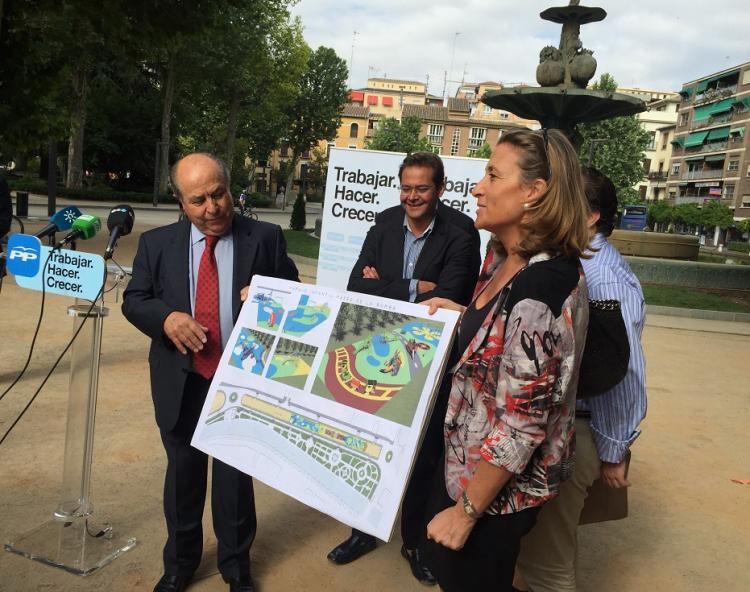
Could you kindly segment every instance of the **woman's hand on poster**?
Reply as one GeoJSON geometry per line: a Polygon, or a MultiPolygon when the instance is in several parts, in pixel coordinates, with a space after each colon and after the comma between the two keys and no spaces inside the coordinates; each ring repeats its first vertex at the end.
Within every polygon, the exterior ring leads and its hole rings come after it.
{"type": "Polygon", "coordinates": [[[439,309],[445,309],[457,311],[462,315],[466,307],[446,298],[434,297],[420,303],[429,307],[428,314],[432,315],[439,309]]]}

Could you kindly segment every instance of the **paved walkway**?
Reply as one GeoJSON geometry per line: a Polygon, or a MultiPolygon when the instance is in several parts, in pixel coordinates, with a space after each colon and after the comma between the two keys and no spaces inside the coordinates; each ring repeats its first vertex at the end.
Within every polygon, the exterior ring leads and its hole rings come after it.
{"type": "MultiPolygon", "coordinates": [[[[643,334],[648,367],[649,411],[641,436],[633,448],[629,519],[583,527],[580,534],[579,592],[639,592],[647,589],[662,592],[746,592],[750,587],[747,551],[750,547],[750,485],[735,484],[731,479],[750,479],[748,426],[750,422],[750,337],[745,330],[748,324],[651,316],[643,334]]],[[[149,592],[160,575],[164,529],[160,503],[164,460],[148,388],[147,339],[124,320],[115,291],[109,293],[110,316],[106,319],[103,340],[92,482],[95,517],[110,520],[117,531],[138,538],[138,546],[93,576],[82,578],[0,551],[0,591],[5,592],[149,592]]],[[[254,574],[260,592],[303,590],[311,592],[358,592],[422,591],[399,554],[400,536],[352,565],[337,567],[324,560],[328,550],[347,536],[349,528],[259,483],[256,487],[259,529],[252,553],[254,574]]],[[[63,364],[0,451],[0,498],[3,510],[0,537],[4,542],[48,519],[59,500],[68,384],[67,367],[63,364]]],[[[0,432],[21,410],[72,333],[72,322],[65,312],[70,300],[49,295],[39,341],[25,379],[0,404],[0,432]]],[[[0,330],[4,343],[0,364],[0,392],[8,385],[25,361],[39,309],[39,294],[22,290],[9,280],[0,295],[0,330]]],[[[217,572],[209,506],[204,523],[205,559],[191,592],[210,592],[227,590],[217,572]]],[[[137,237],[124,237],[118,255],[122,264],[129,264],[137,237]]],[[[106,237],[85,243],[98,252],[106,237]]]]}

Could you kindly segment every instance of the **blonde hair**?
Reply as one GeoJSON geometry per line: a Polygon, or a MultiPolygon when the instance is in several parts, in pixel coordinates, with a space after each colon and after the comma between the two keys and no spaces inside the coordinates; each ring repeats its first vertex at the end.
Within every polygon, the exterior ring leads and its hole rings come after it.
{"type": "MultiPolygon", "coordinates": [[[[508,144],[518,149],[519,155],[518,162],[523,183],[529,185],[538,179],[546,180],[547,190],[529,205],[521,225],[526,235],[515,248],[516,253],[527,259],[543,251],[559,252],[568,257],[581,257],[589,242],[588,220],[589,208],[585,193],[580,164],[574,148],[563,133],[554,129],[535,131],[520,129],[503,133],[497,144],[508,144]]],[[[494,237],[490,244],[498,254],[504,254],[504,247],[494,237]]]]}

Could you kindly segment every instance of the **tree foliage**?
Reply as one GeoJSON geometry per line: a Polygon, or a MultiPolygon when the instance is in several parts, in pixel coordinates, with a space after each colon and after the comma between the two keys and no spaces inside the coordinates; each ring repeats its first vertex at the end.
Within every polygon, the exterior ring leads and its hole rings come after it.
{"type": "Polygon", "coordinates": [[[293,170],[287,178],[286,189],[286,196],[292,195],[293,173],[301,155],[321,141],[334,139],[341,122],[341,111],[348,98],[347,85],[348,69],[344,60],[337,56],[334,50],[327,47],[321,46],[309,54],[306,70],[301,78],[293,101],[288,112],[288,123],[286,140],[292,153],[293,170]]]}
{"type": "Polygon", "coordinates": [[[490,159],[492,152],[492,148],[489,144],[485,142],[481,147],[481,148],[474,152],[475,153],[471,156],[475,158],[490,159]]]}
{"type": "Polygon", "coordinates": [[[374,150],[411,153],[421,151],[428,151],[432,149],[426,138],[420,138],[422,124],[420,119],[414,116],[402,117],[400,122],[394,118],[386,117],[380,121],[377,129],[371,138],[367,139],[365,145],[367,149],[374,150]]]}
{"type": "Polygon", "coordinates": [[[290,230],[304,230],[306,225],[305,199],[303,194],[299,193],[294,203],[292,213],[290,219],[290,230]]]}
{"type": "Polygon", "coordinates": [[[160,182],[164,185],[169,164],[187,151],[201,149],[227,157],[231,164],[244,165],[246,157],[264,161],[287,133],[293,104],[299,93],[299,82],[308,67],[310,51],[304,41],[300,21],[291,18],[287,9],[295,0],[197,0],[187,8],[184,3],[147,0],[113,0],[104,7],[85,0],[67,0],[59,4],[48,0],[0,1],[0,158],[21,163],[45,149],[48,141],[70,141],[69,170],[78,184],[85,169],[110,184],[130,183],[144,189],[152,184],[156,146],[163,164],[160,182]]]}
{"type": "Polygon", "coordinates": [[[717,226],[723,230],[731,227],[734,223],[732,211],[725,205],[713,200],[706,202],[701,210],[701,215],[700,220],[703,225],[715,227],[717,226]]]}
{"type": "MultiPolygon", "coordinates": [[[[634,116],[612,118],[606,120],[579,124],[577,128],[583,139],[579,153],[582,164],[589,164],[592,144],[594,148],[592,165],[610,178],[617,189],[619,201],[633,203],[637,201],[631,188],[644,178],[643,160],[645,150],[650,140],[649,134],[641,125],[638,119],[634,116]],[[608,140],[605,142],[591,142],[594,140],[608,140]]],[[[618,85],[611,75],[604,73],[592,87],[596,90],[615,91],[618,85]]]]}

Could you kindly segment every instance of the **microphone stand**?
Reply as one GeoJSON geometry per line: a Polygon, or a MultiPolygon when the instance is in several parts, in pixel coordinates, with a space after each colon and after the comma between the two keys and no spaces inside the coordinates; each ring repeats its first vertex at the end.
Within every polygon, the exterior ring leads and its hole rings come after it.
{"type": "MultiPolygon", "coordinates": [[[[137,539],[114,534],[111,524],[100,522],[94,525],[90,486],[103,321],[110,311],[103,304],[104,297],[102,293],[101,305],[75,304],[68,308],[68,316],[73,318],[73,335],[81,328],[70,349],[70,374],[65,447],[63,459],[63,474],[60,501],[50,520],[5,544],[7,550],[81,576],[93,573],[135,546],[137,539]]],[[[54,235],[51,240],[54,247],[54,235]]]]}

